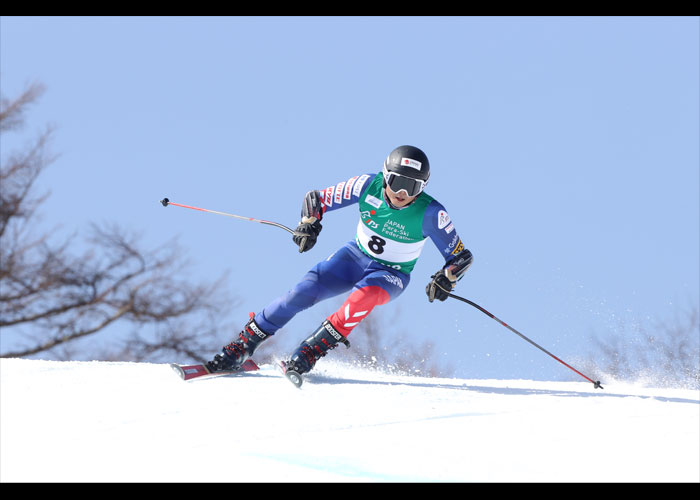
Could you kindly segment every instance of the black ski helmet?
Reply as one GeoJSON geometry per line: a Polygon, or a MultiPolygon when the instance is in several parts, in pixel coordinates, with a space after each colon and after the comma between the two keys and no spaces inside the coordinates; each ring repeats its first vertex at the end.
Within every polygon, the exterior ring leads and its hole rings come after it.
{"type": "Polygon", "coordinates": [[[430,167],[428,159],[424,152],[418,148],[413,146],[405,145],[396,148],[388,155],[384,162],[383,172],[384,178],[384,187],[389,186],[394,193],[405,189],[409,196],[416,196],[424,190],[430,176],[430,167]]]}

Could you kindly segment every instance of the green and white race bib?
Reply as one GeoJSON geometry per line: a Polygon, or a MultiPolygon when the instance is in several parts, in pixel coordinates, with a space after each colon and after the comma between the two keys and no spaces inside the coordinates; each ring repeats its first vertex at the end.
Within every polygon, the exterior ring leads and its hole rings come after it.
{"type": "Polygon", "coordinates": [[[390,208],[383,197],[383,176],[378,173],[359,201],[360,219],[357,228],[356,240],[361,250],[375,260],[383,264],[408,274],[412,271],[427,239],[423,235],[423,221],[426,208],[434,199],[425,193],[421,193],[413,203],[404,209],[398,210],[390,208]]]}

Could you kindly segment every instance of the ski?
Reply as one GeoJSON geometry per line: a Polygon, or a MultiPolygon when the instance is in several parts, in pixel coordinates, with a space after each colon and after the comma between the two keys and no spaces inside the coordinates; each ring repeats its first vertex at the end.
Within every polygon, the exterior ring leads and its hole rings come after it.
{"type": "Polygon", "coordinates": [[[296,371],[288,369],[284,361],[280,361],[279,364],[280,370],[289,381],[298,388],[300,388],[303,382],[303,378],[301,374],[296,371]]]}
{"type": "Polygon", "coordinates": [[[217,377],[218,376],[241,374],[247,372],[260,370],[259,369],[258,365],[250,359],[244,362],[238,370],[226,370],[211,372],[205,364],[182,365],[171,362],[170,366],[184,381],[188,381],[196,379],[217,377]]]}

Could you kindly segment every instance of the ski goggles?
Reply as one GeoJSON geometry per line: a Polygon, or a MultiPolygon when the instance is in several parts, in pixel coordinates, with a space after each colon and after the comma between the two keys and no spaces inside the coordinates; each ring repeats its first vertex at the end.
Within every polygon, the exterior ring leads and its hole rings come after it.
{"type": "Polygon", "coordinates": [[[407,195],[410,197],[416,196],[423,191],[427,182],[423,180],[415,179],[392,172],[388,172],[384,167],[383,172],[384,179],[388,187],[395,193],[402,191],[406,191],[407,195]]]}

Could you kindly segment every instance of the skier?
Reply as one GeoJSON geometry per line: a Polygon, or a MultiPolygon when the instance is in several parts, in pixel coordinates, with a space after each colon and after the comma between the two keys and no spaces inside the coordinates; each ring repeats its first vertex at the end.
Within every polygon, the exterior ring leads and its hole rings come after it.
{"type": "Polygon", "coordinates": [[[425,290],[429,301],[444,300],[472,263],[472,254],[463,244],[443,205],[424,192],[430,176],[430,164],[424,152],[414,146],[400,146],[392,151],[386,159],[381,172],[356,176],[320,191],[308,191],[303,201],[300,221],[293,239],[302,253],[313,248],[322,229],[321,222],[328,212],[358,203],[360,215],[355,239],[347,243],[329,257],[315,265],[288,293],[275,300],[257,314],[251,313],[250,319],[236,339],[226,346],[207,365],[210,371],[236,370],[252,356],[257,347],[291,320],[295,315],[320,301],[353,290],[340,308],[328,317],[296,350],[288,360],[282,362],[284,369],[302,374],[311,370],[317,361],[341,342],[349,348],[348,335],[376,306],[385,304],[399,296],[409,284],[410,276],[427,238],[431,239],[446,260],[445,265],[433,275],[425,290]]]}

